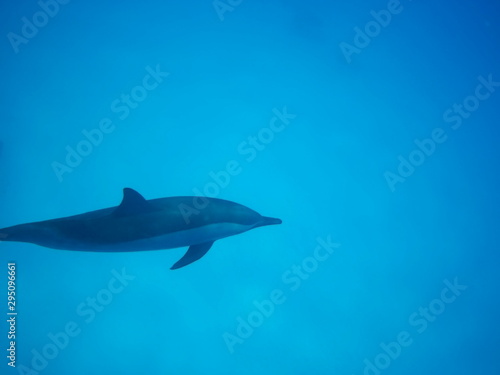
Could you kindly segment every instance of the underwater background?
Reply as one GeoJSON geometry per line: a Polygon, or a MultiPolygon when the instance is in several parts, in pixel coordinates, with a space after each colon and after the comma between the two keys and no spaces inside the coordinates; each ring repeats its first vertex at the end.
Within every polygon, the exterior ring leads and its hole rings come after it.
{"type": "Polygon", "coordinates": [[[0,242],[1,344],[0,374],[347,374],[499,374],[499,209],[498,188],[500,81],[500,4],[496,1],[425,2],[421,1],[263,1],[257,0],[112,2],[108,1],[29,0],[2,3],[1,21],[0,194],[0,227],[67,216],[120,204],[123,187],[131,187],[148,199],[181,195],[206,195],[238,202],[265,215],[283,219],[283,225],[266,227],[217,241],[204,258],[180,270],[169,269],[187,249],[112,254],[60,251],[23,243],[0,242]],[[16,367],[9,366],[7,299],[8,262],[16,263],[16,367]]]}

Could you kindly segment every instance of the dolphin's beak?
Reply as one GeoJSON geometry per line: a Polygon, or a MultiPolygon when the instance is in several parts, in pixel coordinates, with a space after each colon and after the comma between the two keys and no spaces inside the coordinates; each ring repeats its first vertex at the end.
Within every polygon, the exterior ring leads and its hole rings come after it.
{"type": "Polygon", "coordinates": [[[277,218],[266,217],[262,217],[262,219],[260,223],[255,226],[257,227],[264,226],[281,224],[282,222],[282,220],[277,218]]]}

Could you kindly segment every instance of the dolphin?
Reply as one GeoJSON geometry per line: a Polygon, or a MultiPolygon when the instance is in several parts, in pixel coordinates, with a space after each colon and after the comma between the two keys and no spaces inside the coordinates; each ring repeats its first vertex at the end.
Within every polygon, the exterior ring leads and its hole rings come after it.
{"type": "Polygon", "coordinates": [[[262,216],[258,213],[240,204],[221,199],[189,196],[170,197],[147,200],[136,191],[125,187],[120,205],[72,216],[49,220],[22,224],[0,229],[0,241],[11,241],[31,243],[50,248],[66,250],[98,252],[124,252],[169,249],[190,246],[184,256],[170,268],[177,269],[190,264],[204,256],[216,240],[248,231],[253,228],[283,223],[280,219],[262,216]],[[204,208],[194,204],[196,199],[204,201],[204,208]]]}

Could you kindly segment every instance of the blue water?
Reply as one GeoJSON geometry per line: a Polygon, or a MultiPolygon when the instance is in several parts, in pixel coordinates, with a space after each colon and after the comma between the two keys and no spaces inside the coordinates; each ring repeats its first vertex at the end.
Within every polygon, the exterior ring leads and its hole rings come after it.
{"type": "Polygon", "coordinates": [[[205,194],[241,203],[267,216],[278,217],[284,222],[218,241],[202,260],[176,271],[169,270],[186,249],[112,254],[61,251],[20,243],[0,243],[2,313],[0,374],[60,375],[101,374],[498,374],[499,325],[498,186],[500,82],[500,8],[496,2],[481,1],[440,4],[417,1],[230,1],[60,2],[30,1],[4,4],[0,24],[3,40],[1,44],[0,227],[66,216],[118,205],[125,186],[133,188],[149,199],[168,196],[205,194]],[[7,262],[16,263],[15,369],[8,364],[7,262]]]}

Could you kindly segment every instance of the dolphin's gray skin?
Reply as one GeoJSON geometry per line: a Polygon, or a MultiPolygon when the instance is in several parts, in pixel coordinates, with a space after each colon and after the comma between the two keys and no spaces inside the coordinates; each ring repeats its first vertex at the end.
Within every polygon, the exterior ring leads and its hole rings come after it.
{"type": "Polygon", "coordinates": [[[170,268],[173,269],[181,268],[201,258],[210,248],[215,240],[244,232],[257,227],[282,223],[280,219],[265,217],[242,205],[221,199],[205,198],[206,207],[199,210],[193,208],[194,197],[174,197],[146,200],[137,192],[129,188],[125,188],[122,203],[118,206],[99,210],[73,216],[38,222],[28,223],[0,229],[0,241],[26,242],[56,249],[101,252],[118,252],[168,249],[189,246],[185,255],[170,268]],[[181,207],[190,207],[195,213],[187,217],[181,207]]]}

